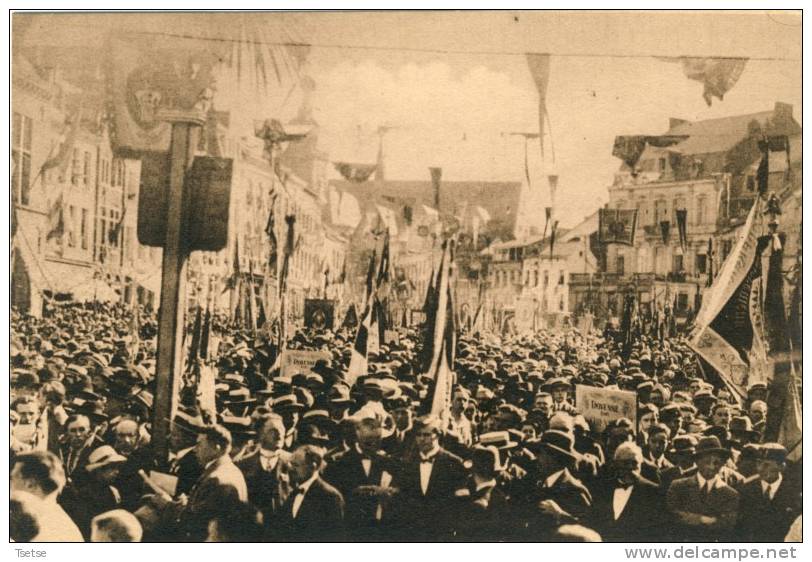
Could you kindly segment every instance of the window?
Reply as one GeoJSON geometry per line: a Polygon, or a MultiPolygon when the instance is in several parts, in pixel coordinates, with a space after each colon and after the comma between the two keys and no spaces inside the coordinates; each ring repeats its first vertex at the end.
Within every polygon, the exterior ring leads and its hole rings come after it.
{"type": "Polygon", "coordinates": [[[625,275],[625,260],[624,256],[617,256],[616,259],[616,273],[620,275],[625,275]]]}
{"type": "Polygon", "coordinates": [[[746,180],[747,190],[753,193],[756,189],[756,180],[755,176],[751,175],[746,176],[746,180]]]}
{"type": "Polygon", "coordinates": [[[564,301],[563,296],[561,296],[559,302],[559,311],[564,311],[564,301]]]}
{"type": "Polygon", "coordinates": [[[676,307],[678,312],[683,312],[687,311],[688,307],[688,294],[684,293],[679,293],[677,296],[677,300],[676,307]]]}
{"type": "Polygon", "coordinates": [[[707,273],[707,256],[703,254],[696,256],[696,272],[699,274],[703,274],[707,273]]]}
{"type": "Polygon", "coordinates": [[[673,203],[673,210],[672,225],[678,225],[677,218],[677,210],[686,208],[686,202],[684,198],[680,197],[675,199],[673,203]]]}
{"type": "Polygon", "coordinates": [[[564,271],[563,269],[559,271],[558,285],[563,285],[565,282],[565,276],[564,271]]]}
{"type": "Polygon", "coordinates": [[[71,174],[71,181],[72,185],[78,185],[81,172],[80,153],[78,149],[74,148],[72,153],[71,174]]]}
{"type": "Polygon", "coordinates": [[[32,132],[33,126],[32,119],[15,112],[13,118],[12,158],[13,162],[12,188],[14,196],[19,198],[18,203],[22,205],[30,205],[31,160],[32,132]]]}
{"type": "Polygon", "coordinates": [[[68,223],[68,246],[72,248],[76,246],[75,234],[76,214],[76,210],[75,206],[71,205],[69,206],[68,223]]]}
{"type": "Polygon", "coordinates": [[[658,170],[663,173],[666,169],[666,158],[662,157],[658,159],[658,170]]]}
{"type": "Polygon", "coordinates": [[[87,187],[90,185],[90,177],[91,155],[89,152],[84,152],[83,177],[84,182],[84,186],[87,187]]]}
{"type": "Polygon", "coordinates": [[[85,251],[88,247],[87,231],[88,217],[88,210],[82,207],[81,212],[80,234],[81,248],[85,251]]]}
{"type": "Polygon", "coordinates": [[[667,202],[663,200],[659,200],[655,202],[654,224],[658,226],[660,221],[668,220],[667,207],[667,202]]]}
{"type": "Polygon", "coordinates": [[[679,272],[683,271],[684,265],[683,255],[678,255],[674,254],[673,257],[673,272],[679,272]]]}
{"type": "Polygon", "coordinates": [[[534,287],[538,287],[539,283],[539,274],[538,270],[535,270],[534,273],[534,287]]]}
{"type": "Polygon", "coordinates": [[[546,287],[549,285],[549,271],[545,270],[544,273],[543,282],[543,286],[546,287]]]}
{"type": "Polygon", "coordinates": [[[705,217],[706,213],[706,207],[707,201],[705,197],[700,197],[697,199],[696,212],[696,216],[695,223],[700,225],[704,223],[706,219],[705,217]]]}

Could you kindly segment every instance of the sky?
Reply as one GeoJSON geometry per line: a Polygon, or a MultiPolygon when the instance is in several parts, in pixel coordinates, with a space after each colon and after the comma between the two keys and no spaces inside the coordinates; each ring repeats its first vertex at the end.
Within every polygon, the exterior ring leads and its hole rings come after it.
{"type": "Polygon", "coordinates": [[[538,94],[522,53],[529,51],[552,53],[547,102],[551,133],[545,131],[545,160],[536,141],[528,145],[531,185],[547,191],[546,174],[559,175],[556,208],[564,226],[572,226],[608,200],[607,189],[620,162],[610,154],[615,135],[666,132],[670,116],[693,120],[769,110],[777,100],[793,104],[799,123],[801,118],[800,20],[789,14],[721,14],[532,13],[510,12],[462,14],[445,12],[401,14],[314,14],[302,16],[304,33],[317,39],[306,70],[316,81],[314,111],[322,129],[322,145],[333,160],[374,161],[377,148],[376,130],[381,123],[394,127],[385,137],[386,176],[395,179],[429,179],[428,166],[442,166],[444,179],[521,180],[524,175],[524,140],[504,132],[538,132],[538,94]],[[680,65],[653,56],[745,56],[760,60],[749,60],[736,86],[721,100],[708,107],[702,97],[702,84],[685,78],[680,65]],[[408,51],[414,48],[447,52],[408,51]]]}
{"type": "MultiPolygon", "coordinates": [[[[796,118],[801,122],[801,15],[785,12],[639,12],[559,11],[513,12],[414,11],[410,12],[320,12],[249,15],[204,15],[191,22],[188,14],[134,15],[59,15],[35,28],[40,40],[61,46],[70,42],[89,43],[91,34],[118,27],[126,18],[128,30],[138,17],[144,29],[224,36],[232,32],[234,18],[249,17],[268,28],[312,45],[303,72],[314,79],[313,109],[320,128],[320,146],[333,161],[374,162],[378,144],[377,130],[382,124],[391,127],[384,140],[386,175],[392,179],[429,179],[428,166],[441,166],[444,180],[523,180],[525,141],[509,132],[538,132],[538,94],[526,63],[525,52],[550,53],[551,65],[546,101],[550,131],[545,130],[543,160],[537,140],[528,144],[531,187],[548,193],[547,174],[559,175],[556,209],[563,226],[573,226],[608,200],[607,189],[620,162],[611,155],[614,137],[623,134],[658,134],[666,131],[670,117],[694,120],[770,110],[778,100],[794,105],[796,118]],[[734,88],[709,108],[702,97],[702,84],[686,79],[679,64],[655,58],[681,55],[749,57],[743,73],[734,88]]],[[[234,92],[235,77],[225,74],[218,83],[215,107],[232,111],[232,124],[251,139],[254,121],[274,116],[284,121],[294,116],[302,100],[302,90],[286,86],[263,92],[234,92]]]]}

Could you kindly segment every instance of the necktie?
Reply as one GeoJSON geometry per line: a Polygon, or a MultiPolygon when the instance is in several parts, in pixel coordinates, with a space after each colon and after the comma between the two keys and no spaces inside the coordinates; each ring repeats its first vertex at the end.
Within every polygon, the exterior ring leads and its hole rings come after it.
{"type": "Polygon", "coordinates": [[[433,463],[435,456],[434,454],[426,456],[422,455],[421,456],[421,464],[425,463],[429,463],[429,464],[433,463]]]}
{"type": "Polygon", "coordinates": [[[704,501],[707,501],[709,497],[711,490],[711,486],[710,482],[706,482],[702,489],[702,496],[704,501]]]}
{"type": "Polygon", "coordinates": [[[770,485],[769,485],[764,488],[763,496],[765,501],[770,502],[772,498],[771,499],[770,490],[770,485]]]}

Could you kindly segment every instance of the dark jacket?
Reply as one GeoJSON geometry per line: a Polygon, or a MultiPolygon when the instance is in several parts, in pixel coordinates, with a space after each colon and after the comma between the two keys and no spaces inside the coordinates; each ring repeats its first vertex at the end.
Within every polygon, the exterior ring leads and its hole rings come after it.
{"type": "Polygon", "coordinates": [[[604,542],[654,542],[662,540],[662,535],[664,519],[662,515],[664,504],[657,484],[639,476],[625,506],[619,517],[614,519],[614,498],[616,486],[614,481],[603,481],[595,490],[593,506],[588,518],[591,527],[598,531],[604,542]]]}
{"type": "Polygon", "coordinates": [[[525,503],[520,525],[524,540],[534,541],[549,540],[557,527],[562,524],[580,522],[585,521],[591,510],[593,500],[589,489],[567,469],[565,468],[552,485],[548,486],[545,478],[532,476],[533,485],[523,497],[525,503]],[[547,500],[553,501],[568,515],[562,516],[552,516],[540,510],[539,504],[547,500]]]}
{"type": "Polygon", "coordinates": [[[218,458],[209,466],[204,471],[189,493],[188,502],[179,515],[179,523],[182,534],[187,540],[196,541],[203,541],[207,535],[208,522],[213,518],[224,514],[223,510],[237,501],[248,502],[248,494],[245,480],[242,473],[227,454],[218,458]]]}
{"type": "Polygon", "coordinates": [[[370,540],[377,538],[378,531],[384,519],[384,511],[388,511],[387,499],[382,501],[376,496],[364,492],[363,486],[391,486],[394,474],[393,463],[383,450],[372,455],[368,477],[363,468],[363,456],[355,447],[333,459],[324,472],[324,479],[330,484],[336,487],[345,499],[345,526],[349,539],[370,540]]]}
{"type": "Polygon", "coordinates": [[[707,498],[703,498],[697,475],[675,480],[669,487],[666,498],[667,508],[672,518],[673,538],[677,541],[704,542],[726,541],[730,539],[738,517],[739,503],[739,494],[731,487],[723,483],[713,488],[707,498]],[[708,524],[698,521],[701,515],[717,518],[714,523],[708,524]]]}
{"type": "Polygon", "coordinates": [[[783,542],[785,536],[796,517],[801,514],[802,504],[800,489],[791,483],[785,476],[771,500],[764,496],[760,478],[752,480],[742,487],[740,494],[739,518],[736,526],[735,540],[746,542],[783,542]]]}
{"type": "Polygon", "coordinates": [[[453,505],[457,492],[465,488],[467,476],[462,459],[441,448],[434,457],[432,469],[426,493],[422,492],[420,476],[420,456],[416,454],[405,460],[395,476],[394,485],[399,491],[392,510],[393,523],[396,528],[395,533],[399,539],[413,541],[446,539],[449,535],[449,519],[453,516],[448,506],[453,505]]]}
{"type": "Polygon", "coordinates": [[[293,515],[293,504],[297,495],[296,491],[290,494],[285,503],[277,513],[269,528],[269,539],[273,541],[306,542],[334,542],[344,540],[344,510],[345,506],[343,497],[339,491],[321,478],[317,477],[310,486],[305,494],[295,519],[293,515]]]}
{"type": "Polygon", "coordinates": [[[270,471],[264,470],[261,463],[260,452],[256,451],[235,464],[242,472],[246,483],[249,501],[264,514],[264,522],[269,522],[286,501],[290,493],[291,488],[289,472],[290,453],[286,451],[280,451],[279,458],[274,469],[270,471]]]}
{"type": "Polygon", "coordinates": [[[508,499],[502,488],[496,483],[477,490],[472,480],[466,489],[467,494],[459,498],[455,516],[450,525],[452,540],[468,542],[486,542],[507,540],[512,519],[508,506],[508,499]]]}

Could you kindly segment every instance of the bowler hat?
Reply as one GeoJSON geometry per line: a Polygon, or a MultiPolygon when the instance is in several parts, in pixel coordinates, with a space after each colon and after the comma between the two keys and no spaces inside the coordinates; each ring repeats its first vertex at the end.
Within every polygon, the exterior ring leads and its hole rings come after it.
{"type": "Polygon", "coordinates": [[[574,438],[571,433],[557,430],[549,430],[543,433],[539,442],[539,446],[543,449],[554,454],[565,456],[568,460],[575,460],[574,447],[574,438]]]}
{"type": "Polygon", "coordinates": [[[730,455],[730,451],[722,446],[718,436],[710,435],[712,436],[704,436],[698,440],[694,454],[695,459],[711,454],[715,454],[727,459],[730,455]]]}
{"type": "Polygon", "coordinates": [[[692,435],[677,435],[672,442],[672,446],[668,451],[670,455],[683,454],[688,454],[693,455],[695,452],[697,444],[697,439],[692,435]]]}

